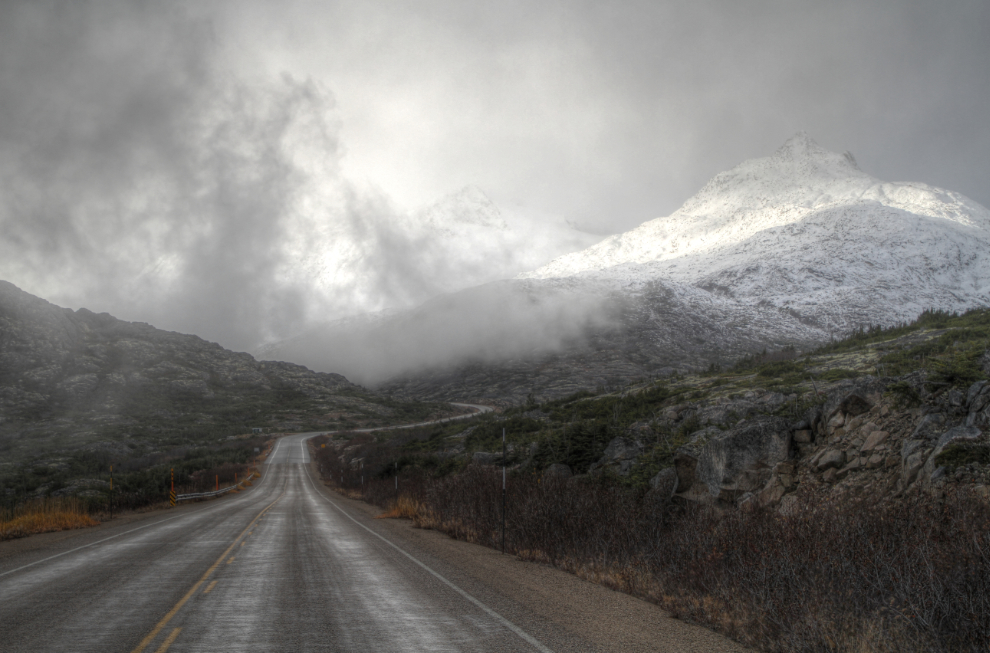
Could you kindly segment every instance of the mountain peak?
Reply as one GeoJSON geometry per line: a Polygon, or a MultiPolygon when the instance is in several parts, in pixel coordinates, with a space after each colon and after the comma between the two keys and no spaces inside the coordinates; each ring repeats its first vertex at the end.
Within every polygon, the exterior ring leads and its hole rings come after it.
{"type": "Polygon", "coordinates": [[[658,279],[690,284],[703,289],[716,288],[740,301],[768,302],[828,317],[830,311],[870,323],[909,319],[928,306],[956,311],[990,302],[990,212],[959,194],[918,183],[885,183],[859,170],[851,154],[837,154],[819,146],[804,132],[798,132],[768,157],[747,160],[711,179],[701,190],[670,216],[651,220],[626,233],[615,235],[584,251],[569,254],[519,278],[548,279],[578,276],[613,280],[631,287],[658,279]]]}
{"type": "Polygon", "coordinates": [[[806,132],[802,130],[790,137],[771,155],[770,160],[778,163],[797,164],[811,164],[817,167],[832,168],[839,170],[845,170],[852,169],[859,172],[860,170],[851,152],[840,154],[831,151],[821,146],[806,132]]]}
{"type": "Polygon", "coordinates": [[[786,140],[783,145],[774,153],[783,156],[787,156],[794,158],[812,156],[820,152],[827,152],[805,131],[801,130],[786,140]]]}

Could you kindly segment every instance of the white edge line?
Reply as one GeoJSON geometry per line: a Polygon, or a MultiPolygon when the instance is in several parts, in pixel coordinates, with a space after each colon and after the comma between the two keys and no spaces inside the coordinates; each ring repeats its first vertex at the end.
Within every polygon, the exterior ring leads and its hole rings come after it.
{"type": "Polygon", "coordinates": [[[58,554],[53,555],[5,572],[0,573],[0,577],[19,571],[44,562],[87,548],[97,545],[112,539],[172,520],[187,516],[188,515],[176,515],[159,521],[148,524],[120,533],[111,536],[58,554]]]}
{"type": "Polygon", "coordinates": [[[307,468],[306,476],[314,490],[337,510],[357,525],[381,540],[393,548],[456,592],[470,602],[498,621],[542,653],[552,653],[552,651],[519,627],[487,606],[479,600],[472,596],[392,542],[378,533],[356,520],[322,492],[317,489],[307,468]]]}

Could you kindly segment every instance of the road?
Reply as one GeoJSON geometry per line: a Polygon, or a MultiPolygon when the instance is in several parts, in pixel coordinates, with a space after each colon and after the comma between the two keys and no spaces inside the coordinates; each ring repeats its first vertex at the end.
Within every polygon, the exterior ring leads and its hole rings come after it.
{"type": "MultiPolygon", "coordinates": [[[[305,441],[314,434],[298,434],[280,439],[262,468],[262,476],[250,489],[215,501],[177,507],[138,521],[88,529],[49,543],[0,556],[0,651],[123,651],[163,653],[169,651],[593,651],[606,648],[510,595],[518,582],[500,589],[483,578],[445,560],[445,538],[419,530],[415,537],[402,536],[404,526],[393,520],[375,520],[370,512],[326,490],[315,476],[305,441]]],[[[472,545],[454,544],[480,551],[502,566],[512,558],[472,545]]],[[[532,605],[548,605],[561,593],[557,590],[532,605]]],[[[570,577],[599,591],[616,594],[570,577]]],[[[513,560],[525,570],[533,565],[513,560]]],[[[591,610],[603,610],[593,600],[591,610]]]]}

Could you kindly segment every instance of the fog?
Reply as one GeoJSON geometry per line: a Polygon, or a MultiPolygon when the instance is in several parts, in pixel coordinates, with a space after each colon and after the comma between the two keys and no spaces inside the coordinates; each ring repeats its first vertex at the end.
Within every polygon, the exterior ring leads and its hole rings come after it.
{"type": "Polygon", "coordinates": [[[555,353],[585,343],[592,334],[618,325],[619,304],[605,292],[584,292],[576,288],[543,286],[529,282],[507,281],[487,284],[465,291],[442,295],[406,312],[355,318],[317,327],[290,340],[280,342],[262,354],[262,358],[306,362],[315,369],[338,371],[354,382],[372,386],[419,371],[448,369],[461,364],[488,363],[555,353]]]}
{"type": "MultiPolygon", "coordinates": [[[[311,331],[317,325],[370,311],[410,309],[446,292],[511,274],[561,249],[582,247],[588,238],[516,221],[511,239],[496,242],[486,230],[465,231],[455,245],[416,226],[417,209],[467,185],[477,185],[501,207],[518,206],[603,236],[671,212],[715,174],[747,158],[767,155],[800,128],[831,150],[853,150],[863,169],[883,179],[924,181],[964,193],[990,205],[987,107],[990,5],[980,1],[922,2],[624,2],[466,3],[436,0],[412,3],[262,2],[153,3],[98,0],[0,3],[0,278],[55,303],[190,333],[242,350],[311,331]],[[567,245],[542,244],[550,233],[566,235],[567,245]]],[[[398,350],[347,362],[348,369],[380,370],[385,358],[407,372],[431,357],[515,355],[538,347],[557,349],[603,319],[598,301],[548,301],[532,311],[484,291],[463,319],[437,308],[454,330],[410,329],[408,341],[393,333],[398,350]],[[491,323],[507,313],[519,315],[517,322],[491,323]],[[456,339],[457,347],[442,348],[436,339],[456,339]]],[[[323,367],[338,359],[300,353],[323,367]]]]}

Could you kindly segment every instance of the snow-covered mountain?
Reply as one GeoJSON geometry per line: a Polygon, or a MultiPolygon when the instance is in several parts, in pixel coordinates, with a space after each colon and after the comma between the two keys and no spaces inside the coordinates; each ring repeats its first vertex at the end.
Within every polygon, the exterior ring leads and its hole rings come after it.
{"type": "Polygon", "coordinates": [[[687,284],[742,303],[769,305],[789,310],[825,328],[839,330],[867,323],[889,323],[914,317],[927,307],[957,310],[990,303],[990,211],[962,195],[919,183],[885,183],[861,171],[850,153],[837,154],[824,149],[803,132],[794,136],[769,157],[750,160],[718,175],[671,216],[654,219],[628,232],[613,236],[585,250],[569,254],[518,278],[547,280],[569,278],[608,280],[630,292],[653,280],[687,284]]]}
{"type": "MultiPolygon", "coordinates": [[[[769,157],[747,161],[717,176],[673,214],[556,259],[514,279],[442,295],[411,310],[377,315],[317,332],[267,352],[269,356],[338,372],[397,394],[425,398],[522,399],[530,393],[551,397],[598,385],[612,385],[671,369],[700,369],[712,363],[729,364],[744,354],[791,345],[806,349],[860,326],[912,320],[926,308],[961,310],[990,303],[990,211],[960,195],[918,183],[884,183],[859,170],[852,155],[829,153],[800,132],[769,157]]],[[[498,211],[479,209],[485,203],[470,190],[441,204],[435,215],[426,210],[419,218],[452,242],[502,230],[508,220],[498,211]],[[476,207],[462,214],[460,206],[476,207]]]]}

